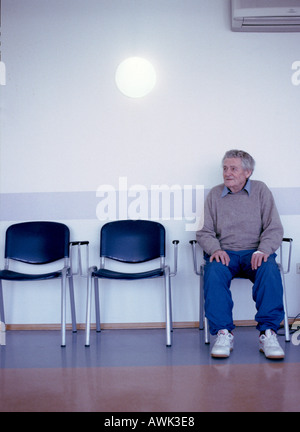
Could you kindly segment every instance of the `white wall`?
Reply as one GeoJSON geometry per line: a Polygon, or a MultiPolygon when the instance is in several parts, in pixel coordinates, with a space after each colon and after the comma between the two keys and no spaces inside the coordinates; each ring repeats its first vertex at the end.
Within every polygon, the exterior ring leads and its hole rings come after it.
{"type": "MultiPolygon", "coordinates": [[[[250,152],[256,160],[257,166],[253,178],[265,181],[274,192],[287,236],[294,238],[292,269],[287,278],[289,314],[293,316],[300,312],[299,276],[296,272],[296,264],[300,259],[300,213],[299,137],[299,117],[300,87],[292,84],[292,62],[299,60],[299,33],[231,33],[229,1],[225,0],[61,0],[2,0],[2,60],[6,66],[6,86],[0,86],[1,132],[0,214],[1,222],[0,250],[4,247],[5,228],[16,221],[45,218],[62,221],[70,226],[72,239],[90,240],[90,264],[98,264],[98,247],[99,229],[104,222],[97,220],[96,211],[99,200],[95,193],[100,185],[110,185],[117,190],[120,177],[127,177],[128,187],[141,184],[148,191],[152,185],[193,185],[204,185],[206,190],[222,181],[220,162],[225,150],[238,147],[250,152]],[[158,81],[154,91],[143,99],[130,99],[118,92],[114,80],[115,69],[124,58],[135,55],[142,56],[150,60],[156,68],[158,81]]],[[[107,283],[102,291],[102,321],[107,322],[163,322],[162,290],[154,280],[135,285],[107,283]]],[[[14,283],[12,290],[5,289],[7,323],[59,323],[59,291],[54,282],[29,286],[26,290],[14,283]]],[[[172,218],[165,223],[169,244],[174,237],[180,240],[178,276],[173,280],[174,321],[196,321],[198,317],[198,281],[192,270],[189,240],[195,233],[186,231],[186,220],[177,221],[172,218]]],[[[244,296],[234,283],[235,319],[252,319],[254,312],[250,292],[244,296]]],[[[85,283],[84,279],[76,281],[76,290],[78,321],[84,323],[85,283]]],[[[169,245],[169,258],[172,263],[171,249],[169,245]]]]}

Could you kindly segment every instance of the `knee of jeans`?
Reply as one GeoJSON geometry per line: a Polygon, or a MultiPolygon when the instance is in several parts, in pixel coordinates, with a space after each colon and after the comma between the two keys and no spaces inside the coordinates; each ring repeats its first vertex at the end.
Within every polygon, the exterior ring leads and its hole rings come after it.
{"type": "Polygon", "coordinates": [[[271,253],[268,257],[267,262],[269,262],[277,265],[276,258],[277,256],[274,252],[272,255],[271,253]]]}
{"type": "Polygon", "coordinates": [[[226,274],[229,272],[230,274],[230,271],[228,267],[221,262],[218,262],[214,260],[211,262],[207,262],[204,268],[204,275],[205,273],[207,277],[208,276],[215,274],[226,274]]]}
{"type": "Polygon", "coordinates": [[[207,261],[204,268],[206,272],[209,271],[213,271],[218,268],[223,264],[220,262],[216,262],[218,261],[214,260],[211,262],[207,261]]]}
{"type": "Polygon", "coordinates": [[[278,264],[274,258],[271,257],[270,256],[266,262],[263,261],[257,271],[261,270],[262,271],[268,271],[275,272],[279,272],[279,269],[278,264]]]}

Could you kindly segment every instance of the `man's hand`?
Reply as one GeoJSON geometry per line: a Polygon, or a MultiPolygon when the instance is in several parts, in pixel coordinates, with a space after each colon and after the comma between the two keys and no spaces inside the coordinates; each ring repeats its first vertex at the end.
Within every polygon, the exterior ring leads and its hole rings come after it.
{"type": "Polygon", "coordinates": [[[257,270],[261,265],[263,261],[266,263],[269,256],[269,254],[266,254],[262,252],[258,251],[258,252],[252,254],[251,263],[252,270],[257,270]]]}
{"type": "Polygon", "coordinates": [[[210,262],[211,262],[215,259],[218,262],[222,262],[222,264],[228,266],[230,261],[230,257],[229,256],[226,252],[226,251],[221,250],[217,250],[212,254],[210,258],[210,262]]]}

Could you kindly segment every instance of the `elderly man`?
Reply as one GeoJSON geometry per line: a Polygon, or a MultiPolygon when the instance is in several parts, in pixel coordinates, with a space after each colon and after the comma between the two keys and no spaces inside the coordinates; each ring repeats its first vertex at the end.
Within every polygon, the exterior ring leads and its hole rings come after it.
{"type": "Polygon", "coordinates": [[[255,317],[258,324],[256,328],[260,331],[259,342],[259,348],[267,358],[284,358],[284,352],[277,341],[277,331],[284,316],[283,303],[283,288],[279,270],[275,260],[275,252],[280,245],[283,237],[283,228],[271,192],[263,182],[250,180],[255,164],[254,160],[248,153],[238,150],[229,150],[223,158],[223,173],[224,183],[211,189],[205,203],[203,228],[197,232],[197,239],[204,252],[206,262],[204,278],[205,313],[209,322],[211,335],[218,335],[211,352],[212,357],[228,357],[233,347],[234,337],[232,333],[234,326],[232,316],[233,303],[230,290],[231,281],[235,276],[250,279],[253,283],[253,298],[256,303],[257,313],[255,317]]]}

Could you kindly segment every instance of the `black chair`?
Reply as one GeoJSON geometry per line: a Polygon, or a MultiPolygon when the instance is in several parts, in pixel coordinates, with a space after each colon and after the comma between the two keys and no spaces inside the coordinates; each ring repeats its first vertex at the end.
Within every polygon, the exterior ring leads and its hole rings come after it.
{"type": "MultiPolygon", "coordinates": [[[[278,267],[280,271],[282,280],[283,288],[283,296],[284,318],[284,325],[285,337],[286,343],[290,341],[289,325],[288,318],[287,302],[286,291],[285,274],[289,273],[290,269],[292,246],[293,238],[283,238],[282,243],[280,246],[280,250],[278,267]],[[284,269],[283,260],[283,244],[288,244],[288,252],[287,265],[284,269]]],[[[205,263],[200,264],[198,271],[196,249],[197,240],[191,240],[190,243],[192,245],[193,259],[193,265],[194,271],[196,275],[200,276],[200,291],[199,314],[199,328],[201,331],[204,327],[205,333],[205,343],[208,344],[210,340],[209,335],[209,326],[207,318],[205,317],[204,304],[204,281],[205,263]]]]}
{"type": "Polygon", "coordinates": [[[73,279],[69,264],[69,239],[70,235],[69,228],[65,225],[61,223],[41,221],[39,222],[25,222],[12,225],[6,230],[5,251],[5,264],[4,269],[0,271],[0,321],[5,322],[4,308],[2,286],[2,280],[9,281],[37,281],[61,278],[61,327],[62,347],[66,346],[66,291],[67,277],[69,281],[72,319],[72,330],[76,333],[76,321],[74,296],[73,279]],[[34,274],[17,272],[9,269],[10,260],[21,262],[30,265],[40,265],[49,264],[57,261],[64,260],[64,266],[55,271],[44,273],[34,274]]]}
{"type": "Polygon", "coordinates": [[[171,296],[170,277],[176,275],[177,269],[177,250],[178,240],[173,240],[174,250],[174,263],[175,269],[173,273],[170,273],[170,267],[165,264],[165,228],[160,223],[151,221],[139,220],[124,220],[106,223],[102,228],[100,234],[100,268],[94,267],[89,268],[87,291],[86,332],[86,348],[90,345],[91,302],[92,279],[94,281],[95,291],[96,323],[96,330],[101,332],[100,321],[100,309],[99,298],[98,279],[127,280],[134,280],[164,277],[165,295],[166,340],[166,346],[171,346],[172,317],[171,296]],[[116,271],[105,268],[105,259],[109,259],[128,264],[135,264],[142,263],[158,259],[160,260],[160,266],[146,271],[132,273],[116,271]]]}

